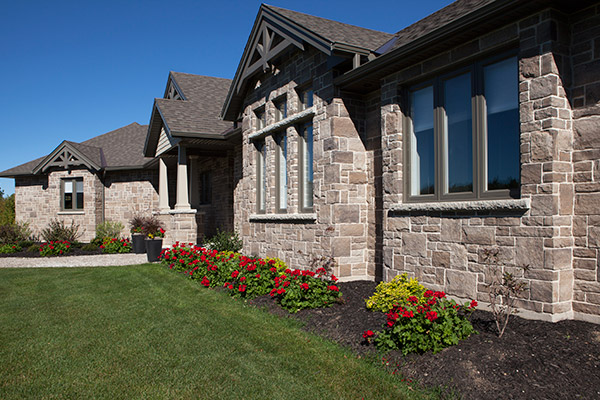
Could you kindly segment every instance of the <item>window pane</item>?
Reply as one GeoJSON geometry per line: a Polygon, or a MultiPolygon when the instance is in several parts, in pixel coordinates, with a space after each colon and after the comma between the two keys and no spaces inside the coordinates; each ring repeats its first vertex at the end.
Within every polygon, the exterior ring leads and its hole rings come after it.
{"type": "Polygon", "coordinates": [[[73,209],[73,194],[71,193],[66,193],[65,191],[64,198],[64,209],[73,209]]]}
{"type": "Polygon", "coordinates": [[[71,180],[67,180],[69,181],[64,181],[64,192],[67,193],[73,193],[73,181],[71,180]]]}
{"type": "Polygon", "coordinates": [[[306,125],[304,129],[303,140],[303,151],[302,186],[303,190],[302,197],[302,206],[305,208],[309,208],[313,206],[313,129],[312,125],[306,125]]]}
{"type": "Polygon", "coordinates": [[[278,162],[279,168],[279,183],[278,187],[279,191],[279,208],[283,210],[287,208],[287,136],[284,134],[279,137],[279,158],[278,162]]]}
{"type": "Polygon", "coordinates": [[[265,161],[266,151],[266,147],[264,142],[256,144],[257,150],[257,202],[259,211],[264,211],[266,208],[266,165],[265,161]]]}
{"type": "Polygon", "coordinates": [[[410,160],[411,176],[411,195],[434,194],[434,158],[435,154],[434,147],[434,127],[433,104],[433,87],[430,86],[411,93],[411,113],[413,128],[411,140],[410,160]]]}
{"type": "Polygon", "coordinates": [[[83,209],[84,201],[84,196],[83,192],[77,192],[76,197],[76,208],[79,209],[83,209]]]}
{"type": "Polygon", "coordinates": [[[446,163],[445,167],[447,189],[449,193],[464,192],[473,192],[473,157],[471,95],[471,74],[467,73],[444,81],[445,135],[446,163]]]}
{"type": "Polygon", "coordinates": [[[487,126],[487,190],[518,188],[520,183],[519,158],[519,121],[518,98],[518,73],[516,56],[484,67],[484,86],[486,106],[487,126]]]}

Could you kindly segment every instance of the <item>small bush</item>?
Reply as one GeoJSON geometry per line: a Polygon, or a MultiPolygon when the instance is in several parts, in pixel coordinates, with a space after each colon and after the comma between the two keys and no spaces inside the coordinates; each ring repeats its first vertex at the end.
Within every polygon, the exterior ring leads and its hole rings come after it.
{"type": "Polygon", "coordinates": [[[415,296],[421,301],[426,288],[419,284],[417,279],[413,278],[408,278],[406,272],[404,274],[397,276],[390,282],[381,282],[377,287],[373,296],[366,300],[366,305],[368,309],[384,312],[390,311],[395,305],[405,303],[410,296],[415,296]]]}
{"type": "Polygon", "coordinates": [[[102,245],[100,247],[104,253],[129,253],[131,250],[131,244],[129,240],[130,239],[105,238],[102,245]]]}
{"type": "Polygon", "coordinates": [[[29,246],[26,251],[32,253],[39,252],[40,248],[40,245],[34,244],[33,244],[29,246]]]}
{"type": "Polygon", "coordinates": [[[39,248],[40,255],[45,256],[54,256],[65,255],[69,253],[71,249],[71,244],[67,241],[50,241],[52,242],[43,243],[39,248]]]}
{"type": "Polygon", "coordinates": [[[207,247],[213,250],[217,250],[218,252],[227,251],[234,252],[238,252],[243,248],[243,243],[236,232],[230,232],[217,230],[217,234],[207,240],[207,247]]]}
{"type": "Polygon", "coordinates": [[[77,240],[81,235],[79,231],[80,226],[73,221],[72,221],[70,225],[66,225],[63,221],[53,219],[50,223],[47,228],[43,229],[41,233],[43,239],[47,242],[68,242],[72,243],[77,241],[77,240]]]}
{"type": "Polygon", "coordinates": [[[121,238],[121,232],[124,228],[123,224],[119,222],[106,221],[97,225],[96,230],[96,238],[102,238],[100,239],[109,238],[121,238]]]}
{"type": "Polygon", "coordinates": [[[7,254],[11,253],[20,252],[22,249],[20,245],[18,244],[2,244],[4,245],[0,245],[0,254],[7,254]]]}
{"type": "Polygon", "coordinates": [[[0,226],[0,244],[12,244],[20,242],[29,240],[32,234],[31,230],[29,228],[29,224],[27,223],[16,222],[11,224],[3,225],[0,226]]]}
{"type": "Polygon", "coordinates": [[[98,250],[98,248],[100,247],[93,243],[87,243],[82,246],[81,249],[85,251],[94,251],[98,250]]]}
{"type": "Polygon", "coordinates": [[[30,240],[24,240],[26,241],[22,241],[18,242],[18,245],[23,249],[29,248],[30,246],[34,244],[34,241],[30,240]]]}
{"type": "MultiPolygon", "coordinates": [[[[387,314],[387,324],[382,332],[378,332],[374,340],[379,350],[386,351],[399,349],[405,355],[412,352],[423,353],[431,350],[435,353],[446,347],[457,344],[461,340],[471,335],[475,331],[468,318],[478,303],[474,300],[461,306],[454,301],[447,299],[444,292],[434,292],[428,289],[423,295],[423,299],[419,300],[416,296],[410,296],[405,302],[392,308],[387,314]]],[[[370,340],[370,335],[362,335],[365,339],[370,340]]]]}

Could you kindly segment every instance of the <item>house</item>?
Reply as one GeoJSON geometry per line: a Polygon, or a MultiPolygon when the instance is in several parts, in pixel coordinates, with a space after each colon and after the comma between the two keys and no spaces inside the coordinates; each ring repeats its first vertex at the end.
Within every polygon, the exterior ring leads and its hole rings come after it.
{"type": "Polygon", "coordinates": [[[600,190],[598,174],[600,147],[600,4],[592,1],[460,0],[392,35],[262,4],[222,110],[223,119],[235,122],[242,130],[241,176],[236,178],[233,217],[247,253],[280,257],[295,267],[306,266],[313,255],[335,257],[341,279],[389,279],[405,271],[427,285],[457,297],[488,301],[484,285],[497,271],[514,271],[531,288],[518,303],[524,315],[549,320],[573,318],[600,321],[600,238],[600,190]]]}
{"type": "Polygon", "coordinates": [[[171,72],[164,97],[155,100],[142,154],[158,164],[155,210],[168,227],[168,240],[196,241],[219,227],[239,231],[247,254],[280,257],[292,267],[305,267],[314,256],[333,256],[337,263],[335,274],[344,280],[363,279],[388,280],[405,271],[430,287],[456,297],[488,301],[485,286],[497,272],[513,272],[527,283],[529,290],[517,303],[524,316],[554,321],[571,318],[600,322],[600,1],[526,0],[460,0],[395,33],[378,32],[268,5],[261,6],[232,81],[171,72]]]}
{"type": "Polygon", "coordinates": [[[156,162],[153,158],[143,156],[142,150],[144,139],[147,133],[147,126],[132,123],[126,126],[80,143],[64,141],[47,156],[26,163],[0,173],[1,177],[11,177],[15,179],[15,217],[17,221],[28,222],[34,234],[38,235],[54,219],[79,225],[80,241],[89,241],[95,237],[96,226],[105,220],[118,221],[126,227],[133,214],[149,212],[157,201],[156,188],[157,181],[156,162]]]}

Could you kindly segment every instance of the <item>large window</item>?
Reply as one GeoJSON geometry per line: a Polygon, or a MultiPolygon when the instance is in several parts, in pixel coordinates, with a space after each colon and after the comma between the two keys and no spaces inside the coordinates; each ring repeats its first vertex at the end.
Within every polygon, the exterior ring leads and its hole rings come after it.
{"type": "Polygon", "coordinates": [[[257,212],[261,213],[265,213],[266,209],[266,186],[267,182],[266,169],[266,144],[264,140],[260,141],[255,144],[257,152],[256,165],[257,189],[257,212]]]}
{"type": "Polygon", "coordinates": [[[83,178],[70,178],[61,180],[61,192],[62,210],[82,210],[84,206],[83,178]]]}
{"type": "Polygon", "coordinates": [[[274,102],[275,108],[275,121],[277,122],[287,118],[287,100],[285,96],[283,96],[283,97],[274,102]]]}
{"type": "Polygon", "coordinates": [[[287,192],[288,184],[287,161],[287,136],[285,131],[276,137],[277,145],[276,171],[277,179],[277,192],[276,190],[277,198],[277,208],[278,212],[285,212],[287,209],[287,192]]]}
{"type": "Polygon", "coordinates": [[[444,75],[412,88],[409,95],[409,109],[406,172],[408,201],[431,201],[518,197],[520,181],[519,152],[518,71],[516,56],[474,64],[468,68],[444,75]]]}
{"type": "Polygon", "coordinates": [[[300,153],[300,183],[299,187],[300,191],[300,209],[304,212],[311,212],[313,205],[313,127],[311,123],[302,126],[301,131],[299,147],[300,153]]]}
{"type": "Polygon", "coordinates": [[[299,111],[302,111],[307,109],[313,106],[313,95],[314,93],[312,87],[307,87],[309,88],[304,88],[298,91],[299,103],[299,111]]]}

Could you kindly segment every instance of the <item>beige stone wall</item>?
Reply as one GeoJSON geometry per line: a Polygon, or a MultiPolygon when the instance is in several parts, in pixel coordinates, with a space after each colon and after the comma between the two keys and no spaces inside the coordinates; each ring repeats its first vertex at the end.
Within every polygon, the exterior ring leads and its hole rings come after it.
{"type": "MultiPolygon", "coordinates": [[[[569,25],[568,18],[552,11],[546,11],[506,26],[462,46],[410,66],[385,79],[382,89],[381,121],[382,125],[382,183],[384,210],[401,209],[397,212],[385,212],[383,267],[385,280],[405,271],[421,280],[424,284],[462,298],[474,298],[482,302],[488,301],[486,285],[494,274],[509,270],[526,281],[530,289],[517,303],[520,308],[539,318],[554,320],[574,317],[587,318],[580,313],[600,314],[593,302],[598,294],[596,251],[582,248],[590,242],[596,211],[591,211],[600,198],[594,200],[582,192],[573,203],[574,183],[579,170],[587,177],[593,176],[594,162],[586,158],[591,156],[588,145],[581,144],[582,154],[574,153],[572,100],[569,96],[571,81],[569,47],[577,47],[582,40],[575,32],[577,24],[569,25]],[[505,50],[510,42],[519,44],[521,143],[521,198],[530,200],[530,207],[524,211],[495,209],[492,205],[480,211],[473,210],[424,208],[419,211],[402,211],[403,195],[403,136],[402,89],[405,82],[415,83],[439,73],[449,72],[468,58],[474,60],[505,50]],[[580,250],[573,234],[578,228],[582,234],[580,250]],[[490,251],[498,255],[498,262],[489,257],[490,251]],[[573,157],[580,157],[581,164],[573,163],[573,157]],[[530,268],[525,273],[518,267],[526,265],[530,268]],[[587,214],[579,219],[573,214],[587,214]]],[[[590,130],[589,121],[577,124],[583,129],[586,124],[590,130]]],[[[586,45],[589,53],[592,38],[588,38],[586,45]]]]}
{"type": "Polygon", "coordinates": [[[572,156],[574,172],[573,176],[575,197],[573,225],[574,247],[573,251],[574,265],[573,310],[584,315],[600,315],[600,106],[600,34],[598,27],[600,16],[598,7],[591,7],[572,17],[572,44],[571,51],[572,59],[573,81],[571,92],[573,111],[574,150],[572,156]]]}
{"type": "Polygon", "coordinates": [[[276,75],[269,73],[259,78],[260,83],[255,90],[249,92],[243,116],[242,176],[236,184],[234,209],[236,229],[242,233],[245,252],[262,256],[280,257],[292,268],[306,268],[312,256],[334,256],[339,265],[336,274],[344,278],[372,277],[374,268],[373,251],[369,248],[368,225],[371,204],[367,199],[369,191],[369,156],[360,132],[361,128],[351,117],[346,99],[333,97],[332,72],[328,67],[325,55],[313,49],[302,52],[295,52],[279,63],[276,75]],[[314,138],[314,219],[299,212],[298,131],[295,124],[287,128],[288,146],[288,207],[286,215],[276,215],[275,194],[275,167],[276,143],[271,135],[266,136],[268,185],[266,190],[267,210],[264,216],[256,217],[256,149],[249,139],[250,135],[256,132],[256,117],[253,110],[266,105],[268,125],[274,123],[274,106],[272,100],[286,94],[288,101],[288,116],[298,112],[299,104],[295,88],[306,84],[313,85],[315,114],[312,119],[314,138]]]}
{"type": "Polygon", "coordinates": [[[108,172],[104,178],[105,187],[104,192],[105,206],[104,213],[104,217],[106,221],[120,222],[125,226],[122,235],[129,236],[129,223],[133,216],[138,215],[151,215],[152,211],[156,210],[158,206],[158,194],[157,189],[158,183],[157,170],[133,170],[131,171],[122,171],[108,172]]]}
{"type": "Polygon", "coordinates": [[[98,176],[86,170],[75,170],[71,171],[54,171],[46,176],[16,177],[15,192],[16,220],[29,223],[34,234],[41,237],[41,231],[47,227],[51,220],[56,219],[69,224],[73,222],[79,225],[80,241],[86,242],[91,240],[95,235],[95,225],[101,221],[102,213],[101,203],[102,199],[102,184],[98,176]],[[84,190],[84,209],[80,211],[61,211],[61,178],[78,178],[83,178],[84,190]]]}

